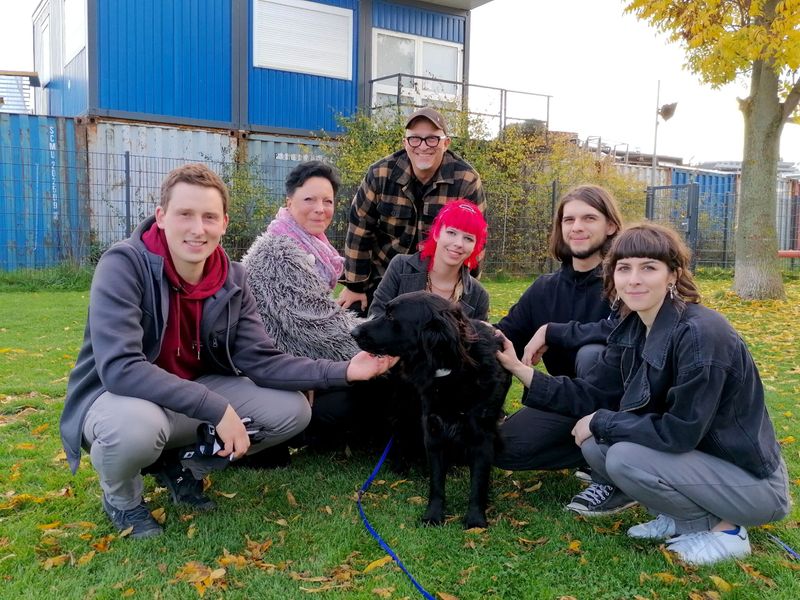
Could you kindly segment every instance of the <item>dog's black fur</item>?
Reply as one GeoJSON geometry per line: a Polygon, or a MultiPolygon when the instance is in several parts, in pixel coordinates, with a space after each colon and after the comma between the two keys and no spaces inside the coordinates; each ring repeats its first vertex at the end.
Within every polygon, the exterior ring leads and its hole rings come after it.
{"type": "Polygon", "coordinates": [[[391,371],[419,398],[398,398],[400,411],[413,412],[416,405],[420,407],[416,422],[421,422],[430,473],[429,501],[422,522],[438,525],[445,521],[445,478],[449,463],[454,460],[467,461],[471,477],[469,503],[464,520],[465,528],[485,527],[491,469],[498,437],[497,426],[511,377],[496,360],[495,352],[503,347],[492,327],[480,321],[467,319],[459,306],[427,292],[414,292],[399,296],[387,304],[385,315],[366,322],[355,328],[352,334],[361,348],[371,353],[399,356],[401,360],[391,371]]]}

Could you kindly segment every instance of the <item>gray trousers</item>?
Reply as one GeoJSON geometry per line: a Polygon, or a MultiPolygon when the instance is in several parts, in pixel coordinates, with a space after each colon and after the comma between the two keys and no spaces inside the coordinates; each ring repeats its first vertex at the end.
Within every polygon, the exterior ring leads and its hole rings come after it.
{"type": "MultiPolygon", "coordinates": [[[[144,399],[116,395],[105,391],[92,405],[84,422],[83,435],[90,448],[91,461],[98,474],[101,487],[109,503],[120,510],[129,510],[141,503],[143,490],[141,469],[155,462],[165,449],[176,448],[191,444],[197,440],[197,428],[201,421],[162,407],[144,399]]],[[[304,395],[299,392],[261,388],[245,377],[206,375],[196,380],[226,398],[240,417],[248,416],[268,428],[266,439],[250,447],[247,454],[252,454],[292,438],[307,426],[311,417],[311,409],[304,395]]]]}
{"type": "Polygon", "coordinates": [[[696,450],[685,453],[667,453],[629,442],[619,442],[610,446],[597,444],[594,438],[588,438],[581,447],[584,457],[593,470],[594,482],[614,485],[648,509],[654,515],[663,514],[675,519],[677,534],[707,531],[722,521],[745,526],[755,526],[779,520],[787,515],[790,509],[787,467],[782,459],[778,468],[767,478],[761,479],[728,461],[696,450]]]}

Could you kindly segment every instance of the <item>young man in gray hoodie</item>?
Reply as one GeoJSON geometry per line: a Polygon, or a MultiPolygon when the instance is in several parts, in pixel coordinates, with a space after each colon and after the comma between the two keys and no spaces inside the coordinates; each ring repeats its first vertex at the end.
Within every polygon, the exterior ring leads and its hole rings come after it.
{"type": "Polygon", "coordinates": [[[104,509],[118,531],[132,528],[131,537],[142,538],[163,533],[143,501],[142,469],[149,468],[177,501],[201,510],[213,508],[213,502],[203,495],[202,482],[181,466],[176,449],[196,442],[198,425],[204,422],[214,425],[223,446],[217,455],[234,459],[283,442],[306,428],[312,411],[301,390],[323,389],[373,377],[386,371],[394,361],[361,352],[350,361],[338,362],[295,357],[279,352],[266,334],[240,264],[230,261],[219,244],[228,224],[228,191],[221,179],[204,165],[192,164],[173,169],[162,184],[160,203],[153,216],[142,222],[130,238],[112,246],[99,261],[93,278],[83,345],[69,379],[64,410],[61,417],[61,435],[71,469],[77,470],[82,446],[88,450],[102,487],[104,509]],[[261,426],[262,439],[253,446],[241,418],[247,416],[261,426]]]}

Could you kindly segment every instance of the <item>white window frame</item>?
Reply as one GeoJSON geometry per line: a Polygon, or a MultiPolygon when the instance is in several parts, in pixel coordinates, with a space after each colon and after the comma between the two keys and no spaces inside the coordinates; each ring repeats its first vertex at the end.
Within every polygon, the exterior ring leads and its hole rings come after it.
{"type": "MultiPolygon", "coordinates": [[[[423,51],[424,43],[434,44],[456,48],[458,52],[457,77],[454,81],[463,82],[463,66],[464,44],[385,29],[374,28],[372,40],[372,79],[377,78],[378,56],[378,36],[383,34],[415,41],[415,58],[414,73],[407,74],[419,77],[426,77],[423,71],[423,51]]],[[[416,80],[414,87],[402,87],[401,92],[401,98],[408,98],[413,104],[422,105],[431,101],[454,101],[459,94],[448,94],[424,89],[421,84],[427,80],[416,80]]],[[[393,79],[374,83],[372,93],[372,104],[376,105],[377,95],[380,93],[397,96],[397,80],[393,79]]],[[[456,86],[458,90],[462,86],[456,86]]]]}
{"type": "Polygon", "coordinates": [[[64,42],[64,55],[63,66],[67,65],[86,47],[87,31],[87,13],[86,0],[63,0],[63,10],[64,20],[63,24],[64,32],[63,38],[64,42]]]}
{"type": "MultiPolygon", "coordinates": [[[[347,80],[353,80],[353,10],[305,0],[253,0],[253,54],[252,58],[254,67],[315,75],[347,80]],[[258,30],[268,30],[270,23],[263,21],[268,18],[269,5],[280,5],[331,16],[344,17],[346,22],[344,34],[344,53],[338,65],[332,64],[328,66],[306,61],[304,65],[297,52],[293,56],[286,52],[287,46],[291,48],[290,44],[275,44],[271,39],[263,39],[258,30]]],[[[304,32],[281,30],[280,33],[295,37],[300,42],[295,46],[319,45],[319,40],[312,37],[303,37],[304,32]]]]}

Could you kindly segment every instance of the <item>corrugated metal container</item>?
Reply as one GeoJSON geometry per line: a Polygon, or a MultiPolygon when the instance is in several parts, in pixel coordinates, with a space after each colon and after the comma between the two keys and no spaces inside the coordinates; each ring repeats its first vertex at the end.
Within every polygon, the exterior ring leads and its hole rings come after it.
{"type": "Polygon", "coordinates": [[[78,116],[86,112],[88,105],[88,86],[87,53],[85,47],[64,67],[63,84],[64,88],[63,93],[63,112],[65,116],[78,116]]]}
{"type": "Polygon", "coordinates": [[[210,162],[210,166],[219,172],[223,164],[233,162],[238,144],[237,139],[227,131],[194,129],[148,124],[106,121],[92,119],[84,124],[87,141],[92,212],[91,222],[95,237],[102,247],[123,238],[143,219],[153,213],[159,198],[161,181],[170,170],[184,163],[196,161],[210,162]]]}
{"type": "Polygon", "coordinates": [[[86,178],[85,147],[78,143],[74,122],[70,119],[12,114],[0,114],[0,251],[0,270],[50,267],[66,261],[81,264],[89,253],[88,208],[86,202],[86,178]]]}
{"type": "Polygon", "coordinates": [[[397,4],[381,0],[374,0],[373,5],[373,14],[372,23],[374,27],[463,44],[465,39],[466,17],[448,14],[415,6],[397,4]]]}
{"type": "Polygon", "coordinates": [[[97,2],[98,74],[98,109],[214,121],[225,127],[232,120],[231,39],[231,0],[172,0],[168,2],[97,2]]]}
{"type": "Polygon", "coordinates": [[[737,183],[737,175],[732,173],[699,170],[686,168],[674,168],[672,178],[672,185],[683,185],[696,182],[699,186],[699,206],[701,214],[707,215],[711,222],[720,223],[722,227],[729,217],[729,211],[736,195],[737,183]]]}
{"type": "MultiPolygon", "coordinates": [[[[336,115],[350,116],[357,107],[359,0],[327,0],[321,3],[353,10],[353,28],[352,79],[347,80],[301,73],[254,67],[252,59],[248,63],[248,120],[250,128],[271,127],[317,131],[337,132],[342,130],[336,122],[336,115]]],[[[252,34],[249,43],[249,57],[254,56],[252,34]]],[[[250,24],[254,18],[252,1],[249,5],[250,24]]]]}
{"type": "MultiPolygon", "coordinates": [[[[648,166],[622,163],[615,163],[615,167],[619,173],[635,179],[641,182],[647,186],[651,185],[652,177],[652,167],[648,166]]],[[[672,178],[672,167],[658,165],[656,171],[656,186],[666,186],[671,184],[672,178]]]]}
{"type": "Polygon", "coordinates": [[[788,250],[797,248],[796,210],[797,198],[792,196],[792,180],[779,177],[777,182],[776,227],[778,239],[778,246],[780,250],[788,250]]]}

